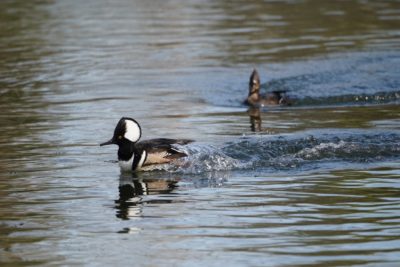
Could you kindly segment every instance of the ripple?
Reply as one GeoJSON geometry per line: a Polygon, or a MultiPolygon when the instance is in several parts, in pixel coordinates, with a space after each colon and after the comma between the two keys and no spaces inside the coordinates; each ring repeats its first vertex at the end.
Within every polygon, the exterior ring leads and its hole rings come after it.
{"type": "Polygon", "coordinates": [[[398,141],[400,137],[399,133],[378,133],[369,131],[363,132],[348,131],[342,132],[333,130],[328,133],[321,132],[310,134],[305,133],[292,136],[256,136],[244,137],[227,143],[222,147],[216,147],[205,144],[192,144],[176,147],[189,156],[180,160],[177,165],[159,165],[153,170],[164,170],[172,172],[191,174],[219,171],[236,170],[244,170],[248,169],[269,171],[284,170],[300,170],[313,169],[326,163],[332,168],[342,168],[344,162],[353,165],[377,162],[398,158],[400,150],[400,145],[398,141]]]}

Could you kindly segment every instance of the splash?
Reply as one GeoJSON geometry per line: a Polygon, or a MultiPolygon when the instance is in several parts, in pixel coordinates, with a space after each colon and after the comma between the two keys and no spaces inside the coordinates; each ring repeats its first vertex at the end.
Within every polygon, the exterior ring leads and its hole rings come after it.
{"type": "Polygon", "coordinates": [[[236,159],[224,153],[222,150],[210,145],[198,145],[195,144],[187,146],[181,146],[180,150],[189,156],[185,158],[179,163],[177,168],[174,169],[174,171],[194,174],[198,173],[218,171],[223,171],[241,168],[245,168],[247,163],[241,160],[240,158],[236,159]]]}
{"type": "Polygon", "coordinates": [[[344,163],[366,163],[398,158],[400,154],[400,133],[377,133],[365,131],[351,132],[335,132],[334,130],[326,133],[312,134],[305,133],[283,136],[257,136],[243,137],[224,144],[221,148],[204,144],[193,144],[178,148],[189,155],[185,158],[180,160],[176,166],[162,166],[163,170],[171,172],[196,174],[208,172],[235,170],[267,170],[274,171],[279,170],[316,168],[320,165],[326,163],[335,163],[339,166],[344,163]]]}
{"type": "MultiPolygon", "coordinates": [[[[400,57],[398,52],[381,52],[369,53],[361,52],[348,54],[337,54],[324,58],[287,63],[270,65],[258,69],[261,76],[262,86],[261,93],[280,90],[287,91],[287,95],[291,98],[294,106],[319,106],[387,104],[400,102],[400,57]]],[[[241,83],[225,89],[211,92],[213,97],[207,96],[206,99],[214,105],[221,106],[238,107],[243,106],[243,100],[247,97],[247,76],[241,83]]]]}
{"type": "Polygon", "coordinates": [[[315,97],[309,96],[301,98],[297,98],[297,99],[293,101],[294,105],[303,106],[310,106],[333,105],[342,105],[357,104],[361,105],[368,104],[382,104],[395,103],[400,101],[400,91],[396,91],[392,92],[379,92],[371,94],[352,94],[335,96],[319,97],[315,97]]]}

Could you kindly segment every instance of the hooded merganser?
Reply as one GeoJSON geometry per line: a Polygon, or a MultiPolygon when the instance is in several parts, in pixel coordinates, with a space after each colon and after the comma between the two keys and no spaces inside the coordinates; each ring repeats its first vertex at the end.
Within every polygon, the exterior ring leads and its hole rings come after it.
{"type": "Polygon", "coordinates": [[[113,137],[108,141],[99,145],[101,146],[115,144],[119,146],[118,153],[118,160],[121,170],[126,171],[148,170],[158,164],[172,163],[179,158],[188,156],[173,145],[184,145],[194,141],[193,140],[185,139],[173,139],[161,138],[142,141],[138,142],[141,136],[141,129],[139,124],[132,118],[123,117],[119,121],[114,131],[113,137]]]}
{"type": "Polygon", "coordinates": [[[291,103],[286,95],[286,91],[282,90],[276,90],[271,92],[267,94],[264,98],[260,96],[260,78],[258,73],[256,69],[254,69],[250,77],[249,84],[249,93],[247,98],[244,102],[245,104],[256,107],[260,107],[270,105],[290,105],[291,103]]]}

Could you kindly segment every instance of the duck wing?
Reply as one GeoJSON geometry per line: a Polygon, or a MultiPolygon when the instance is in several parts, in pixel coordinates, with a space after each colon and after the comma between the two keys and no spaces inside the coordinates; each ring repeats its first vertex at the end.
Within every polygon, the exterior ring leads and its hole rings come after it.
{"type": "Polygon", "coordinates": [[[156,139],[152,139],[141,141],[135,144],[139,148],[147,149],[145,150],[149,151],[153,149],[164,149],[169,148],[173,145],[175,144],[180,145],[185,145],[189,143],[193,142],[193,140],[187,139],[176,139],[162,138],[158,138],[156,139]]]}
{"type": "Polygon", "coordinates": [[[193,140],[187,139],[176,139],[160,138],[156,139],[145,140],[137,143],[135,145],[138,149],[147,151],[147,157],[144,165],[156,164],[167,163],[174,159],[175,159],[187,156],[184,152],[178,150],[174,145],[185,145],[189,143],[193,142],[193,140]]]}

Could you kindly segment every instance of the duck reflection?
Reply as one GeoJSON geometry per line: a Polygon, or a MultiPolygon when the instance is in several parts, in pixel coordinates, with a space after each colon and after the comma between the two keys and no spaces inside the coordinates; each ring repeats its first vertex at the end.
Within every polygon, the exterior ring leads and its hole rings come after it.
{"type": "MultiPolygon", "coordinates": [[[[168,173],[154,178],[149,174],[138,173],[129,174],[125,173],[120,175],[119,186],[119,199],[115,201],[116,217],[125,220],[143,217],[143,209],[146,204],[159,204],[174,203],[173,191],[178,187],[178,182],[183,182],[179,187],[186,188],[218,188],[224,186],[230,176],[230,172],[208,172],[201,175],[187,175],[183,178],[172,175],[174,174],[168,173]],[[171,197],[167,197],[165,196],[171,193],[171,197]]],[[[136,229],[132,228],[127,228],[130,233],[138,230],[136,229]]],[[[120,232],[126,232],[126,229],[120,232]]]]}
{"type": "Polygon", "coordinates": [[[250,125],[251,131],[255,132],[259,132],[262,131],[262,124],[261,113],[260,108],[254,107],[250,107],[247,111],[248,116],[249,114],[250,121],[250,125]]]}
{"type": "Polygon", "coordinates": [[[171,203],[172,199],[143,200],[143,196],[152,195],[169,194],[176,188],[179,178],[139,178],[134,172],[133,174],[121,174],[119,186],[119,199],[116,201],[117,217],[125,220],[136,217],[141,217],[142,213],[143,203],[171,203]]]}

